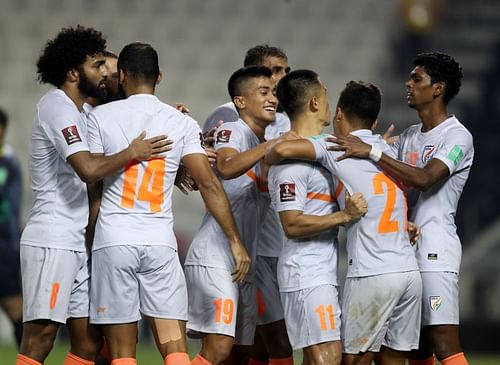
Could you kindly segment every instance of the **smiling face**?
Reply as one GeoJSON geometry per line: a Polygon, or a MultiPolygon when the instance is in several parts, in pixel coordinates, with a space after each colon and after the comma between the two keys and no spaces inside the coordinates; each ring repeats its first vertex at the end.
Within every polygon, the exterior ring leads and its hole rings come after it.
{"type": "Polygon", "coordinates": [[[105,57],[101,54],[93,56],[88,56],[82,66],[78,68],[79,78],[78,88],[85,96],[96,98],[102,98],[107,95],[106,82],[108,74],[108,70],[105,66],[105,57]]]}
{"type": "Polygon", "coordinates": [[[416,66],[410,74],[410,79],[405,83],[407,103],[409,107],[419,110],[433,102],[435,100],[437,88],[440,87],[441,83],[432,83],[431,78],[426,72],[425,68],[422,66],[416,66]]]}
{"type": "Polygon", "coordinates": [[[267,125],[273,122],[276,116],[277,100],[274,91],[274,87],[271,78],[261,76],[252,78],[246,81],[243,95],[236,97],[239,111],[243,114],[253,119],[257,123],[265,127],[267,125]]]}

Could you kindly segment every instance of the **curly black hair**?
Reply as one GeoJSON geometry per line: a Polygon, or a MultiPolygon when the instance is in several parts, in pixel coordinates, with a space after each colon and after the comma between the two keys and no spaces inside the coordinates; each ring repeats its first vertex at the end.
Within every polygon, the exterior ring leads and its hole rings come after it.
{"type": "Polygon", "coordinates": [[[413,63],[414,66],[420,66],[424,67],[426,72],[430,77],[432,83],[443,82],[446,84],[444,99],[445,104],[448,104],[458,93],[460,89],[463,76],[462,68],[458,62],[452,57],[444,53],[438,52],[432,52],[430,53],[424,53],[418,54],[413,63]]]}
{"type": "Polygon", "coordinates": [[[102,33],[92,28],[88,28],[78,25],[76,27],[64,28],[60,31],[54,39],[48,40],[37,62],[37,71],[39,83],[49,83],[59,88],[65,81],[69,70],[78,68],[82,66],[88,56],[92,56],[104,53],[106,48],[106,41],[103,37],[102,33]]]}
{"type": "Polygon", "coordinates": [[[283,50],[279,48],[267,45],[258,45],[249,49],[246,54],[244,61],[244,67],[251,66],[261,66],[263,63],[265,58],[270,57],[276,57],[281,58],[286,60],[287,56],[283,50]]]}

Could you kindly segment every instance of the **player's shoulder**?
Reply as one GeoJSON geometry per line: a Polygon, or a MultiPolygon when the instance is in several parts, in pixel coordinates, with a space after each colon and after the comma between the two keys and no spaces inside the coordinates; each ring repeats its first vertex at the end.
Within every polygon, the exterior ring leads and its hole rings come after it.
{"type": "Polygon", "coordinates": [[[203,131],[205,132],[213,128],[221,121],[224,123],[234,122],[234,121],[238,120],[239,116],[238,112],[233,102],[228,102],[217,107],[210,113],[206,119],[203,127],[203,131]]]}
{"type": "Polygon", "coordinates": [[[445,123],[443,130],[446,131],[463,134],[471,138],[472,138],[472,135],[468,129],[460,122],[456,116],[452,115],[445,123]]]}
{"type": "Polygon", "coordinates": [[[71,99],[60,89],[52,89],[42,96],[37,106],[38,112],[40,116],[51,118],[59,114],[65,115],[69,117],[81,114],[80,113],[77,107],[71,99]]]}

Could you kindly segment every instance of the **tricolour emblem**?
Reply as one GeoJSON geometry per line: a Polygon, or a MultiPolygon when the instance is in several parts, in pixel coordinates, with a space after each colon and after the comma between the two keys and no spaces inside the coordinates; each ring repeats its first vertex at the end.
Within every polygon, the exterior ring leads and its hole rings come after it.
{"type": "Polygon", "coordinates": [[[430,306],[433,311],[437,311],[440,307],[442,303],[442,299],[441,296],[431,296],[429,297],[430,301],[430,306]]]}

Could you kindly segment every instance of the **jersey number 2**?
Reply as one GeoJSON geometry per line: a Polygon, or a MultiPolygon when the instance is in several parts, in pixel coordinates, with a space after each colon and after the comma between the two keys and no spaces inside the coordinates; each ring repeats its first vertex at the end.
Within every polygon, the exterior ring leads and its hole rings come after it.
{"type": "Polygon", "coordinates": [[[391,233],[398,232],[398,221],[391,220],[391,216],[393,212],[395,206],[396,200],[397,186],[388,176],[381,172],[374,176],[373,181],[374,193],[377,195],[384,195],[384,189],[383,185],[385,185],[387,189],[386,202],[384,210],[381,217],[379,221],[378,230],[379,233],[391,233]]]}
{"type": "Polygon", "coordinates": [[[165,167],[166,159],[154,159],[147,162],[140,186],[136,196],[139,163],[137,162],[130,163],[125,169],[121,205],[126,208],[133,208],[136,197],[137,200],[149,202],[149,207],[152,212],[160,212],[162,204],[164,200],[164,185],[165,167]]]}

